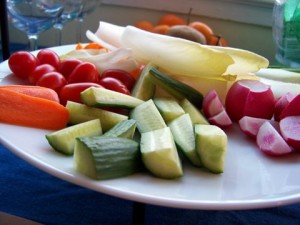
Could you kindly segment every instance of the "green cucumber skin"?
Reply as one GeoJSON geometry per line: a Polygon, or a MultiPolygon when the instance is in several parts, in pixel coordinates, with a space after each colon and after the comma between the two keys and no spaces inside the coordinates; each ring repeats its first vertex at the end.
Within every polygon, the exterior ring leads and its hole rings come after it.
{"type": "Polygon", "coordinates": [[[119,137],[132,139],[135,133],[136,127],[136,120],[130,119],[119,122],[118,124],[117,124],[112,128],[103,134],[103,136],[108,137],[119,137]]]}
{"type": "Polygon", "coordinates": [[[48,142],[53,149],[66,155],[73,155],[74,151],[74,149],[75,141],[77,137],[92,136],[97,136],[102,135],[102,129],[101,124],[99,119],[94,119],[96,120],[93,120],[82,123],[68,127],[65,128],[45,135],[48,142]]]}
{"type": "Polygon", "coordinates": [[[132,140],[124,138],[114,137],[105,137],[89,137],[77,138],[77,141],[74,155],[75,165],[76,170],[93,179],[99,180],[103,180],[117,178],[127,176],[133,174],[141,169],[141,157],[139,149],[139,144],[132,140]],[[92,162],[86,163],[83,167],[77,164],[81,159],[84,160],[84,153],[91,157],[92,162]],[[84,168],[86,166],[91,168],[84,168]]]}
{"type": "Polygon", "coordinates": [[[158,85],[166,89],[169,93],[173,95],[180,100],[186,98],[194,104],[197,108],[201,109],[202,107],[203,95],[195,89],[189,86],[188,85],[176,80],[165,74],[153,67],[150,70],[151,77],[154,84],[158,85]]]}

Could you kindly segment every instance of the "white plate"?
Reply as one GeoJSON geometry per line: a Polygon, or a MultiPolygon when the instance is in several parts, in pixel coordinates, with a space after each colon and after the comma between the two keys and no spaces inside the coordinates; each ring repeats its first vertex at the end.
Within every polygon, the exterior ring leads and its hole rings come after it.
{"type": "MultiPolygon", "coordinates": [[[[300,181],[299,177],[300,167],[300,154],[295,153],[287,157],[268,157],[262,154],[257,148],[254,141],[247,138],[240,131],[236,125],[227,132],[229,138],[228,151],[225,164],[225,172],[220,175],[211,174],[201,169],[194,168],[188,165],[184,165],[184,175],[181,179],[170,180],[157,179],[146,173],[139,173],[124,178],[102,181],[93,181],[77,173],[73,169],[72,157],[66,157],[52,150],[44,136],[49,131],[5,124],[0,124],[0,141],[15,154],[40,169],[59,178],[93,190],[117,197],[156,205],[192,209],[212,209],[216,210],[249,209],[284,205],[299,202],[300,198],[300,181]]],[[[10,73],[6,61],[0,65],[0,77],[1,85],[20,82],[10,76],[6,76],[10,73]]],[[[54,48],[59,54],[66,52],[75,47],[73,45],[54,48]]]]}

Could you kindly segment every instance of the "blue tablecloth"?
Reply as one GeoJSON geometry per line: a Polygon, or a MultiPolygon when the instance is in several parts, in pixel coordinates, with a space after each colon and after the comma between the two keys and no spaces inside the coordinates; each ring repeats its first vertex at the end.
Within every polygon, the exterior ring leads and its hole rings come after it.
{"type": "MultiPolygon", "coordinates": [[[[0,144],[0,211],[9,213],[36,221],[44,224],[71,225],[81,224],[86,225],[128,225],[132,223],[132,202],[106,195],[93,191],[68,183],[43,172],[17,157],[6,148],[0,144]]],[[[148,205],[146,207],[145,225],[200,225],[204,224],[215,225],[233,224],[246,225],[250,225],[254,224],[259,225],[280,225],[285,224],[292,225],[300,224],[300,204],[272,208],[255,210],[233,211],[207,211],[180,209],[148,205]]]]}

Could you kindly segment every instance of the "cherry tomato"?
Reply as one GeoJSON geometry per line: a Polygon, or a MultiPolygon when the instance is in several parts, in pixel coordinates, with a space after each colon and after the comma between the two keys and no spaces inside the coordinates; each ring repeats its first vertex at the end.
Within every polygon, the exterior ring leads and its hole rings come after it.
{"type": "Polygon", "coordinates": [[[49,64],[51,65],[58,70],[60,66],[60,59],[57,53],[50,49],[43,49],[39,51],[37,55],[37,59],[39,60],[40,64],[49,64]]]}
{"type": "Polygon", "coordinates": [[[41,64],[43,65],[38,65],[31,73],[29,76],[29,79],[30,83],[35,84],[36,84],[36,83],[39,79],[41,77],[45,74],[49,72],[57,71],[56,70],[52,65],[48,64],[41,64]]]}
{"type": "Polygon", "coordinates": [[[75,68],[69,76],[68,78],[68,82],[71,83],[89,82],[93,82],[95,83],[97,82],[99,78],[99,74],[97,70],[95,65],[91,63],[87,62],[83,62],[78,65],[75,68]]]}
{"type": "Polygon", "coordinates": [[[107,69],[109,70],[105,70],[101,75],[102,78],[107,77],[111,77],[119,80],[127,87],[129,91],[131,91],[136,81],[132,76],[131,74],[126,71],[118,69],[107,69]]]}
{"type": "Polygon", "coordinates": [[[36,85],[46,87],[54,90],[58,93],[60,92],[61,88],[67,84],[67,80],[65,78],[61,73],[54,71],[53,72],[49,72],[45,74],[37,81],[36,85]]]}
{"type": "Polygon", "coordinates": [[[105,88],[111,90],[125,94],[130,95],[130,92],[126,86],[120,80],[110,77],[103,77],[105,78],[101,78],[98,83],[105,88]]]}
{"type": "Polygon", "coordinates": [[[39,61],[34,55],[29,52],[25,51],[19,51],[14,53],[9,57],[8,62],[8,64],[10,69],[14,74],[20,78],[24,79],[28,79],[29,76],[34,69],[39,65],[39,61]]]}
{"type": "Polygon", "coordinates": [[[96,87],[103,88],[102,86],[96,83],[84,82],[80,83],[74,83],[68,84],[63,87],[62,88],[59,94],[61,104],[64,105],[68,102],[66,101],[71,101],[81,103],[80,93],[86,89],[90,87],[96,87]]]}
{"type": "Polygon", "coordinates": [[[81,61],[77,59],[67,59],[62,61],[61,60],[60,69],[59,67],[59,72],[66,77],[67,80],[69,76],[76,67],[77,66],[82,62],[83,61],[81,61]]]}

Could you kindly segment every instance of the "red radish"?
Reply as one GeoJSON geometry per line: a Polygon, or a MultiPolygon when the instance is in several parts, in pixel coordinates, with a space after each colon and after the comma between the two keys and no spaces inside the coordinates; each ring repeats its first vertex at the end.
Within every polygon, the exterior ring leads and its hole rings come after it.
{"type": "Polygon", "coordinates": [[[220,113],[224,110],[224,107],[220,98],[215,90],[213,89],[206,94],[203,100],[202,109],[203,107],[203,112],[204,114],[207,118],[212,117],[220,113]]]}
{"type": "Polygon", "coordinates": [[[240,129],[241,129],[243,133],[244,133],[248,136],[252,138],[256,138],[258,131],[261,126],[264,122],[269,121],[266,119],[258,118],[246,116],[244,116],[238,121],[240,129]]]}
{"type": "Polygon", "coordinates": [[[280,130],[283,137],[289,145],[295,149],[296,150],[300,150],[300,115],[298,116],[290,116],[286,117],[279,122],[280,130]]]}
{"type": "Polygon", "coordinates": [[[297,96],[293,98],[289,104],[283,109],[280,115],[280,120],[286,118],[284,117],[292,116],[296,116],[300,115],[300,94],[297,95],[297,96]]]}
{"type": "Polygon", "coordinates": [[[295,96],[295,95],[289,92],[286,93],[286,94],[278,98],[275,103],[274,114],[274,120],[279,121],[280,119],[280,115],[284,108],[292,101],[295,96]]]}
{"type": "Polygon", "coordinates": [[[248,116],[267,119],[271,119],[273,116],[275,99],[272,91],[270,86],[265,84],[258,80],[250,80],[244,79],[246,80],[241,80],[237,81],[232,85],[227,94],[225,102],[225,107],[230,118],[234,121],[238,121],[244,116],[248,116]]]}
{"type": "Polygon", "coordinates": [[[280,134],[269,121],[267,121],[263,123],[263,124],[259,129],[258,134],[257,132],[256,142],[260,150],[266,154],[274,156],[278,156],[287,154],[292,152],[292,149],[286,142],[280,134]]]}
{"type": "Polygon", "coordinates": [[[213,116],[208,118],[208,122],[213,125],[215,125],[221,128],[225,128],[231,126],[232,124],[232,122],[225,109],[224,108],[221,112],[213,116]]]}

